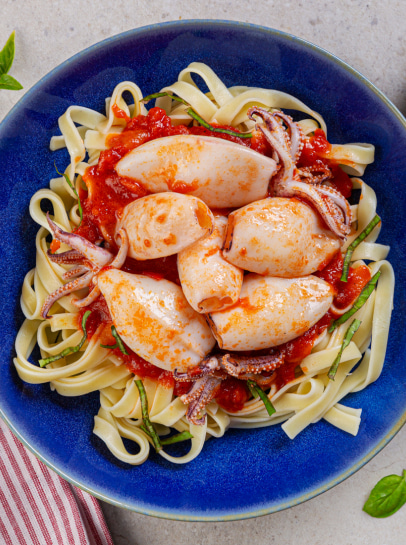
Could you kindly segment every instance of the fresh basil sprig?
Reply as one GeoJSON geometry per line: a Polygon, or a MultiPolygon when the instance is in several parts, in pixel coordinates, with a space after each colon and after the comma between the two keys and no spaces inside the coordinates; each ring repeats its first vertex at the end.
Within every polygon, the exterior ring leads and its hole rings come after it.
{"type": "Polygon", "coordinates": [[[344,323],[362,307],[366,302],[374,290],[382,271],[378,271],[365,286],[356,300],[351,309],[346,312],[333,322],[327,331],[330,333],[336,329],[340,324],[344,323]]]}
{"type": "Polygon", "coordinates": [[[377,518],[384,518],[390,516],[399,510],[406,502],[406,470],[403,470],[402,476],[394,475],[390,475],[383,478],[378,482],[372,490],[363,508],[363,510],[371,516],[377,518]]]}
{"type": "Polygon", "coordinates": [[[52,362],[79,351],[85,342],[87,338],[86,324],[87,320],[91,313],[91,311],[86,311],[83,316],[82,320],[82,324],[83,336],[81,340],[78,345],[71,347],[66,348],[58,354],[44,359],[39,359],[39,364],[41,368],[52,362]]]}
{"type": "Polygon", "coordinates": [[[111,331],[114,338],[115,338],[116,342],[114,345],[101,345],[103,344],[99,345],[104,348],[113,349],[119,348],[121,352],[125,355],[129,355],[122,340],[118,334],[116,329],[114,325],[111,326],[111,331]]]}
{"type": "Polygon", "coordinates": [[[345,255],[343,266],[342,275],[340,280],[347,283],[349,268],[350,264],[352,255],[355,249],[372,231],[381,221],[379,216],[375,215],[371,221],[354,241],[348,246],[347,251],[345,255]]]}
{"type": "Polygon", "coordinates": [[[266,394],[265,393],[256,383],[256,382],[252,380],[247,380],[247,384],[254,398],[258,398],[259,396],[261,400],[262,400],[269,415],[270,416],[276,412],[276,410],[266,394]]]}
{"type": "Polygon", "coordinates": [[[180,102],[188,106],[187,113],[194,119],[202,126],[207,129],[213,132],[226,134],[242,138],[252,138],[252,133],[241,133],[227,129],[217,128],[219,127],[214,127],[207,122],[183,99],[167,92],[161,92],[159,93],[151,94],[141,100],[141,102],[146,103],[153,99],[161,97],[168,96],[172,99],[176,101],[180,102]]]}
{"type": "Polygon", "coordinates": [[[9,71],[13,63],[15,51],[15,32],[13,31],[2,50],[0,52],[0,89],[13,90],[19,90],[23,88],[21,84],[14,78],[8,74],[9,71]]]}
{"type": "Polygon", "coordinates": [[[353,336],[358,329],[361,324],[361,321],[355,318],[349,327],[346,332],[340,349],[333,363],[330,368],[328,373],[328,377],[330,380],[334,380],[341,358],[342,354],[344,350],[349,344],[353,336]]]}
{"type": "Polygon", "coordinates": [[[80,217],[80,222],[78,226],[78,228],[81,224],[83,220],[83,211],[80,199],[78,194],[73,184],[66,173],[61,173],[56,166],[55,162],[54,165],[57,173],[65,178],[65,180],[76,196],[78,200],[78,209],[80,217]]]}

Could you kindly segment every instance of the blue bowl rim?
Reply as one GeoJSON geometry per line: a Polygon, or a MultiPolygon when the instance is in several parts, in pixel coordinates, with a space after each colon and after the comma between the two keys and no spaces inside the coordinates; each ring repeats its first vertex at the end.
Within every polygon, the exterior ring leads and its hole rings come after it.
{"type": "MultiPolygon", "coordinates": [[[[16,428],[0,406],[0,416],[17,438],[42,462],[66,481],[99,499],[115,506],[142,514],[164,519],[192,522],[227,522],[258,517],[284,510],[309,500],[332,488],[342,482],[360,469],[383,449],[401,429],[406,422],[406,410],[399,420],[378,444],[366,455],[350,468],[334,479],[312,491],[287,502],[283,502],[275,506],[250,512],[224,514],[217,516],[199,516],[193,513],[182,515],[149,509],[141,508],[135,504],[115,500],[77,481],[65,473],[29,444],[16,428]]],[[[259,25],[229,20],[205,19],[191,19],[187,20],[172,21],[148,25],[126,31],[105,39],[90,46],[72,56],[54,68],[33,85],[6,115],[0,123],[0,129],[11,119],[15,111],[24,106],[25,102],[31,99],[39,87],[50,79],[64,71],[65,68],[90,53],[94,53],[99,49],[103,49],[110,44],[136,34],[148,33],[162,28],[179,27],[184,27],[196,25],[208,26],[229,26],[258,31],[274,36],[278,36],[310,49],[322,55],[357,78],[361,83],[369,88],[392,112],[406,129],[406,120],[398,108],[370,81],[358,71],[335,55],[309,41],[280,30],[259,25]]]]}

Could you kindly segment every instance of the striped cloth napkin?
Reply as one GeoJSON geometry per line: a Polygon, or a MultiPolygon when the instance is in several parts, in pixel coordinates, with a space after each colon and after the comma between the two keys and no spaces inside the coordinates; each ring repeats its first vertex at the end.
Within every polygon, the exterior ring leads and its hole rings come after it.
{"type": "Polygon", "coordinates": [[[98,501],[87,493],[71,485],[49,469],[23,446],[13,435],[0,418],[0,543],[6,545],[113,545],[113,543],[98,501]]]}

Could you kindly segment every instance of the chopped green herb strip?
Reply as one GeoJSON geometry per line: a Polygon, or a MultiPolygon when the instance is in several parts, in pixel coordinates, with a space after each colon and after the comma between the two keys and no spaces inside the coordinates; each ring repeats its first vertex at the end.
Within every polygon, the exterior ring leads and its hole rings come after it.
{"type": "Polygon", "coordinates": [[[147,397],[143,383],[141,380],[137,379],[135,383],[138,389],[140,397],[142,414],[143,424],[143,428],[146,433],[150,436],[153,442],[155,449],[157,452],[162,449],[162,445],[160,439],[153,426],[149,418],[148,406],[148,402],[147,397]]]}
{"type": "Polygon", "coordinates": [[[340,349],[338,354],[330,368],[328,373],[328,377],[330,380],[334,380],[341,358],[342,354],[344,350],[349,344],[353,336],[358,329],[361,324],[361,321],[355,318],[349,327],[346,332],[340,349]]]}
{"type": "Polygon", "coordinates": [[[21,84],[11,76],[7,75],[13,63],[15,51],[15,34],[14,30],[11,34],[2,50],[0,52],[0,89],[13,90],[19,90],[23,88],[21,84]]]}
{"type": "Polygon", "coordinates": [[[141,428],[143,432],[144,431],[147,435],[151,437],[151,433],[150,432],[144,424],[143,424],[141,425],[140,426],[140,430],[141,428]]]}
{"type": "Polygon", "coordinates": [[[101,347],[109,349],[114,349],[119,348],[121,352],[125,355],[129,355],[122,340],[118,334],[116,329],[114,325],[111,326],[111,331],[113,336],[116,340],[116,343],[113,345],[100,345],[101,347]]]}
{"type": "Polygon", "coordinates": [[[253,380],[249,380],[248,379],[247,384],[254,398],[260,397],[264,404],[269,416],[270,416],[277,411],[276,410],[266,394],[265,393],[253,380]]]}
{"type": "Polygon", "coordinates": [[[364,305],[375,288],[378,280],[381,274],[381,271],[378,271],[371,279],[366,285],[361,292],[359,296],[350,310],[345,313],[332,323],[328,330],[329,334],[340,325],[345,322],[353,315],[364,305]]]}
{"type": "Polygon", "coordinates": [[[182,103],[188,106],[187,113],[194,119],[202,126],[207,129],[213,132],[227,134],[238,137],[243,138],[252,138],[252,133],[241,133],[227,129],[225,129],[214,127],[207,122],[193,110],[187,102],[181,98],[171,94],[167,92],[162,92],[149,95],[147,97],[143,98],[141,102],[146,103],[150,100],[165,96],[168,96],[174,100],[182,103]]]}
{"type": "Polygon", "coordinates": [[[184,432],[179,433],[172,436],[164,439],[160,439],[162,446],[176,443],[184,441],[189,439],[193,439],[193,435],[189,432],[188,431],[184,431],[184,432]]]}
{"type": "Polygon", "coordinates": [[[342,274],[340,280],[347,283],[350,263],[351,262],[352,254],[355,249],[372,231],[381,221],[379,216],[375,214],[375,217],[371,221],[354,241],[348,246],[346,254],[344,260],[342,274]]]}
{"type": "Polygon", "coordinates": [[[406,470],[403,470],[402,476],[394,475],[390,475],[383,478],[378,482],[372,490],[368,499],[363,508],[364,511],[371,516],[377,518],[384,518],[392,515],[400,509],[406,502],[406,470]]]}
{"type": "Polygon", "coordinates": [[[157,93],[151,94],[146,97],[145,97],[140,101],[146,104],[147,103],[151,100],[162,97],[167,96],[171,98],[176,101],[180,102],[188,106],[190,105],[183,99],[167,92],[161,92],[157,93]]]}
{"type": "Polygon", "coordinates": [[[76,196],[78,200],[78,208],[80,217],[80,221],[79,226],[80,226],[83,220],[83,211],[80,199],[78,194],[74,186],[66,173],[60,173],[55,164],[56,173],[57,172],[60,176],[64,176],[65,180],[76,196]]]}
{"type": "Polygon", "coordinates": [[[73,353],[77,352],[81,349],[87,338],[86,324],[87,320],[91,313],[91,311],[86,311],[83,316],[82,320],[82,324],[83,336],[81,340],[78,345],[72,347],[68,347],[58,354],[44,359],[40,359],[39,362],[40,367],[43,367],[52,362],[60,359],[73,353]]]}

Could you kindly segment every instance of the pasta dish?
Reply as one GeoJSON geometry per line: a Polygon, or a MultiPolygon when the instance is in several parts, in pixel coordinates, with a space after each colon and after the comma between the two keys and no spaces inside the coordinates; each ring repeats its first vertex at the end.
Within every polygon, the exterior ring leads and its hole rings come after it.
{"type": "Polygon", "coordinates": [[[71,106],[59,120],[61,135],[52,137],[51,150],[67,149],[71,160],[65,170],[31,198],[30,215],[40,226],[36,239],[36,267],[25,276],[20,304],[26,318],[17,336],[15,366],[21,379],[30,383],[47,383],[63,396],[78,396],[100,391],[100,407],[93,430],[116,458],[133,465],[144,463],[152,449],[174,464],[193,461],[210,437],[221,438],[228,428],[254,428],[279,424],[291,439],[321,418],[354,436],[358,433],[362,408],[350,408],[340,402],[348,393],[362,390],[379,377],[384,363],[393,298],[394,274],[386,258],[390,248],[376,242],[381,225],[374,191],[360,178],[374,159],[374,145],[362,143],[330,144],[324,118],[295,97],[276,90],[239,86],[228,88],[208,66],[194,62],[180,73],[177,82],[146,98],[134,82],[121,82],[106,101],[106,115],[80,106],[71,106]],[[188,454],[175,456],[170,444],[189,440],[188,454]],[[124,439],[137,443],[138,453],[128,452],[124,439]],[[42,359],[34,362],[31,351],[38,345],[42,359]],[[197,75],[209,90],[204,93],[195,80],[197,75]]]}

